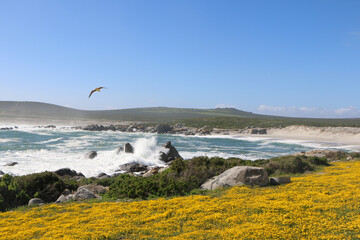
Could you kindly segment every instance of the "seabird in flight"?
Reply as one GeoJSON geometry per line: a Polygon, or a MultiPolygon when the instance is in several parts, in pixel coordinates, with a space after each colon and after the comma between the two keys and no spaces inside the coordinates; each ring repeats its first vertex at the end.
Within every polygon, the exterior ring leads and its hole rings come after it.
{"type": "Polygon", "coordinates": [[[90,98],[90,97],[93,93],[97,91],[100,92],[100,88],[101,89],[106,87],[97,87],[99,88],[94,88],[96,89],[92,90],[88,98],[90,98]]]}

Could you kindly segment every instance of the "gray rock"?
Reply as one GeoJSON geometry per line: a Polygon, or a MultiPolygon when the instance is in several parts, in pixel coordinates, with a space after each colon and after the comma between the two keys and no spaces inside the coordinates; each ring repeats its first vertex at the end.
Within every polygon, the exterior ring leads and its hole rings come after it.
{"type": "Polygon", "coordinates": [[[163,152],[160,152],[160,160],[164,161],[165,162],[169,162],[178,158],[182,158],[174,146],[172,146],[170,141],[163,145],[164,148],[168,150],[167,153],[163,152]]]}
{"type": "Polygon", "coordinates": [[[179,129],[184,128],[184,124],[180,123],[176,123],[178,124],[175,124],[174,128],[179,129]]]}
{"type": "Polygon", "coordinates": [[[131,172],[139,172],[147,170],[147,166],[137,163],[133,162],[131,163],[127,163],[119,166],[120,170],[120,171],[131,172]]]}
{"type": "Polygon", "coordinates": [[[252,185],[264,186],[268,185],[269,181],[267,171],[263,168],[258,167],[240,166],[236,166],[228,170],[217,176],[210,179],[203,184],[200,188],[211,190],[221,187],[240,185],[246,184],[247,185],[254,186],[252,185]]]}
{"type": "Polygon", "coordinates": [[[93,159],[97,156],[97,152],[95,151],[91,151],[86,154],[86,158],[93,159]]]}
{"type": "Polygon", "coordinates": [[[260,129],[254,128],[252,129],[251,129],[250,133],[253,134],[267,134],[267,129],[260,129]]]}
{"type": "Polygon", "coordinates": [[[127,153],[133,153],[134,152],[134,148],[133,147],[130,143],[126,143],[124,146],[124,151],[127,153]]]}
{"type": "Polygon", "coordinates": [[[99,173],[96,178],[101,179],[105,179],[111,177],[105,173],[99,173]]]}
{"type": "Polygon", "coordinates": [[[56,203],[60,203],[65,202],[69,200],[67,196],[63,195],[62,195],[54,202],[56,203]]]}
{"type": "Polygon", "coordinates": [[[96,199],[101,199],[101,197],[88,190],[84,188],[79,188],[75,194],[74,193],[73,199],[76,200],[80,200],[93,199],[98,198],[96,199]]]}
{"type": "Polygon", "coordinates": [[[18,164],[18,162],[10,162],[12,163],[8,163],[3,166],[14,166],[18,164]]]}
{"type": "Polygon", "coordinates": [[[63,193],[61,194],[67,196],[71,194],[71,191],[68,189],[64,189],[63,193]]]}
{"type": "Polygon", "coordinates": [[[5,173],[4,172],[0,170],[0,175],[4,175],[5,173]]]}
{"type": "Polygon", "coordinates": [[[38,198],[32,198],[34,199],[30,199],[28,203],[28,206],[33,205],[43,205],[44,203],[44,201],[38,198]]]}
{"type": "Polygon", "coordinates": [[[116,154],[118,154],[124,151],[124,147],[123,146],[119,146],[121,147],[116,148],[116,154]]]}
{"type": "Polygon", "coordinates": [[[79,187],[77,191],[79,191],[81,189],[85,189],[90,191],[95,194],[102,194],[106,193],[109,189],[108,188],[101,185],[91,184],[87,185],[84,185],[79,187]]]}
{"type": "Polygon", "coordinates": [[[284,184],[292,182],[291,181],[290,177],[286,176],[282,176],[284,177],[272,177],[269,179],[270,185],[277,185],[284,184]]]}
{"type": "Polygon", "coordinates": [[[155,132],[161,134],[169,132],[173,130],[173,129],[170,125],[166,124],[158,124],[155,128],[155,132]]]}

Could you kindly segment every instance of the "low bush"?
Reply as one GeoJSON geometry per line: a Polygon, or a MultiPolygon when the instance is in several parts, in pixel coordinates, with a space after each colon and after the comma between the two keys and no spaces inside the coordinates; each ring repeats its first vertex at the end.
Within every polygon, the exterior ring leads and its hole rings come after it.
{"type": "Polygon", "coordinates": [[[7,174],[6,174],[1,178],[0,183],[0,211],[5,211],[12,208],[23,205],[27,204],[30,198],[29,197],[25,192],[19,185],[15,179],[11,176],[7,174]]]}
{"type": "Polygon", "coordinates": [[[28,196],[33,197],[39,198],[46,202],[51,202],[55,201],[68,186],[64,182],[63,180],[59,178],[57,174],[50,172],[46,171],[46,172],[31,174],[29,175],[16,177],[16,181],[17,181],[21,189],[25,191],[28,196]]]}
{"type": "Polygon", "coordinates": [[[307,171],[312,171],[316,169],[319,165],[326,166],[330,165],[329,164],[326,158],[313,157],[299,156],[285,156],[283,157],[278,157],[270,159],[268,161],[264,166],[264,167],[267,171],[269,175],[274,174],[286,174],[303,173],[307,171]]]}

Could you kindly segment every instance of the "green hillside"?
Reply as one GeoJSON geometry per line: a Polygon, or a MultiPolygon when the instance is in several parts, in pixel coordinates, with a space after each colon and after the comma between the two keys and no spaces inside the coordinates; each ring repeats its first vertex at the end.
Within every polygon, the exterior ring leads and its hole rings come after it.
{"type": "Polygon", "coordinates": [[[322,126],[337,126],[360,127],[360,119],[326,119],[304,118],[294,118],[264,115],[255,114],[231,108],[204,109],[182,108],[174,108],[160,107],[111,110],[91,111],[74,109],[51,104],[36,102],[0,101],[0,118],[14,119],[19,118],[28,118],[33,120],[38,118],[45,119],[70,120],[82,120],[115,121],[113,122],[126,121],[159,122],[166,122],[171,123],[180,122],[184,123],[188,126],[199,127],[206,125],[210,127],[225,128],[244,128],[252,126],[257,127],[282,127],[291,125],[322,126]]]}

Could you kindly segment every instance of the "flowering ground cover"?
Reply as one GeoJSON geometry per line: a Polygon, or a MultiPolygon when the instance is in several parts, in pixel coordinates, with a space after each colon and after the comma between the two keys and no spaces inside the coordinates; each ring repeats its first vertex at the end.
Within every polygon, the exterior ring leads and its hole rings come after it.
{"type": "Polygon", "coordinates": [[[222,191],[221,195],[195,195],[168,199],[161,199],[131,202],[119,202],[51,204],[39,207],[0,213],[0,239],[360,239],[360,160],[350,162],[338,162],[317,172],[299,177],[292,178],[292,183],[274,187],[255,188],[244,186],[230,188],[222,191]]]}

